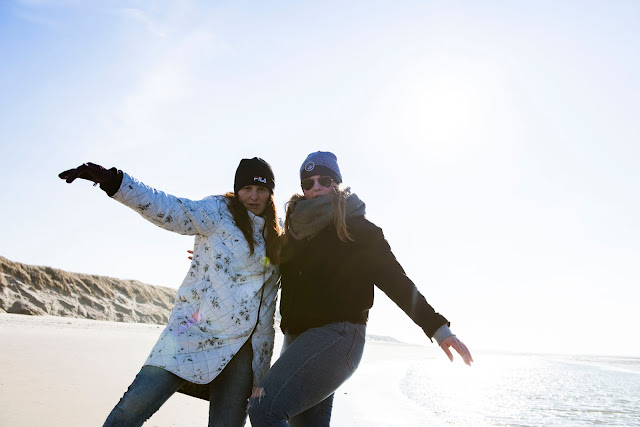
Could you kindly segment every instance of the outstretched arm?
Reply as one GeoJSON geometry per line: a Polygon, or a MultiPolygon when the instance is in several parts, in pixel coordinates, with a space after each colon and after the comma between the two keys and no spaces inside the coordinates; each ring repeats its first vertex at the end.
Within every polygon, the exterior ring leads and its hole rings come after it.
{"type": "MultiPolygon", "coordinates": [[[[371,224],[365,230],[355,242],[364,248],[362,252],[365,257],[361,264],[368,266],[363,274],[369,274],[372,281],[404,311],[417,325],[421,327],[429,338],[435,338],[440,341],[435,335],[438,329],[443,325],[449,325],[448,319],[435,311],[418,290],[414,283],[408,278],[403,269],[394,256],[388,243],[385,239],[381,229],[371,224]]],[[[441,336],[445,339],[451,332],[441,336]]]]}
{"type": "Polygon", "coordinates": [[[167,230],[187,235],[193,235],[197,234],[208,235],[215,229],[219,209],[218,202],[211,197],[203,200],[197,201],[176,197],[154,189],[133,178],[127,174],[112,168],[108,170],[99,165],[88,162],[76,168],[59,173],[59,177],[71,183],[78,178],[89,180],[97,184],[111,197],[134,210],[154,224],[167,230]]]}
{"type": "Polygon", "coordinates": [[[449,323],[446,318],[435,311],[418,290],[413,282],[409,279],[396,259],[383,235],[382,230],[374,226],[366,235],[368,239],[364,242],[367,247],[366,252],[369,258],[368,270],[377,286],[382,290],[417,324],[422,327],[427,336],[436,340],[452,362],[453,356],[449,348],[453,347],[463,359],[464,363],[470,366],[473,359],[465,344],[456,337],[449,329],[449,323]]]}

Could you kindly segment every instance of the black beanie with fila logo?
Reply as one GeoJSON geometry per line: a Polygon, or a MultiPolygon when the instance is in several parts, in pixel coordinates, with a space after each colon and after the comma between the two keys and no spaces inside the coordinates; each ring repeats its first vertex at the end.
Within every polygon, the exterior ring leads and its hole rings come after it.
{"type": "Polygon", "coordinates": [[[249,159],[242,159],[236,171],[234,183],[234,193],[237,194],[239,190],[248,185],[256,185],[268,188],[272,193],[275,187],[275,180],[274,175],[270,166],[266,161],[257,157],[249,159]]]}

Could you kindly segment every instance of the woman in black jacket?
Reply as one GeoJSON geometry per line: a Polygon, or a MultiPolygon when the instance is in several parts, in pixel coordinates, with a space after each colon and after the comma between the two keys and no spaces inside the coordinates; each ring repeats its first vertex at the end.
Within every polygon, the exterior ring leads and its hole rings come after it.
{"type": "Polygon", "coordinates": [[[448,347],[453,347],[468,366],[473,360],[468,349],[449,329],[449,321],[432,308],[405,273],[393,255],[381,229],[365,219],[365,205],[357,196],[341,185],[342,179],[335,155],[329,152],[316,152],[309,155],[299,171],[304,195],[296,195],[290,200],[285,221],[285,241],[281,256],[282,291],[280,304],[281,328],[285,336],[281,356],[266,374],[259,387],[253,391],[249,412],[253,426],[329,426],[334,392],[358,367],[363,351],[368,313],[373,304],[374,284],[383,291],[431,338],[435,339],[452,361],[454,357],[448,347]]]}

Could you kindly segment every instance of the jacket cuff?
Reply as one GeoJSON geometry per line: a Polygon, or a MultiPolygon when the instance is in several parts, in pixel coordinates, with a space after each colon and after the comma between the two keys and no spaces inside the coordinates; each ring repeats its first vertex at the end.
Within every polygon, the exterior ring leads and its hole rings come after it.
{"type": "Polygon", "coordinates": [[[433,337],[437,342],[439,346],[445,338],[454,335],[447,324],[445,324],[436,330],[436,331],[433,336],[433,337]]]}
{"type": "Polygon", "coordinates": [[[113,167],[108,171],[110,175],[106,182],[100,184],[100,188],[110,197],[113,197],[120,187],[122,183],[123,179],[123,172],[113,167]]]}

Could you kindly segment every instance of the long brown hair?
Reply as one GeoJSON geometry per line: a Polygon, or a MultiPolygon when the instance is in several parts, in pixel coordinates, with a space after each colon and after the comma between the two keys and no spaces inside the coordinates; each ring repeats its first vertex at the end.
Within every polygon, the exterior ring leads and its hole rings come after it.
{"type": "MultiPolygon", "coordinates": [[[[265,244],[266,250],[266,255],[270,262],[274,264],[279,264],[280,258],[281,235],[282,233],[277,216],[273,193],[271,193],[264,211],[261,215],[265,220],[266,234],[265,244]]],[[[253,236],[253,226],[247,210],[236,195],[232,191],[224,195],[228,200],[228,207],[236,225],[242,232],[249,246],[251,255],[253,255],[256,242],[253,236]]]]}
{"type": "MultiPolygon", "coordinates": [[[[350,194],[347,187],[342,184],[338,184],[334,182],[333,184],[332,203],[332,212],[334,226],[339,239],[345,243],[355,241],[349,230],[346,221],[346,202],[350,194]]],[[[289,239],[289,223],[292,210],[292,203],[304,199],[304,194],[294,194],[287,203],[284,227],[284,235],[283,244],[287,243],[289,239]]]]}

